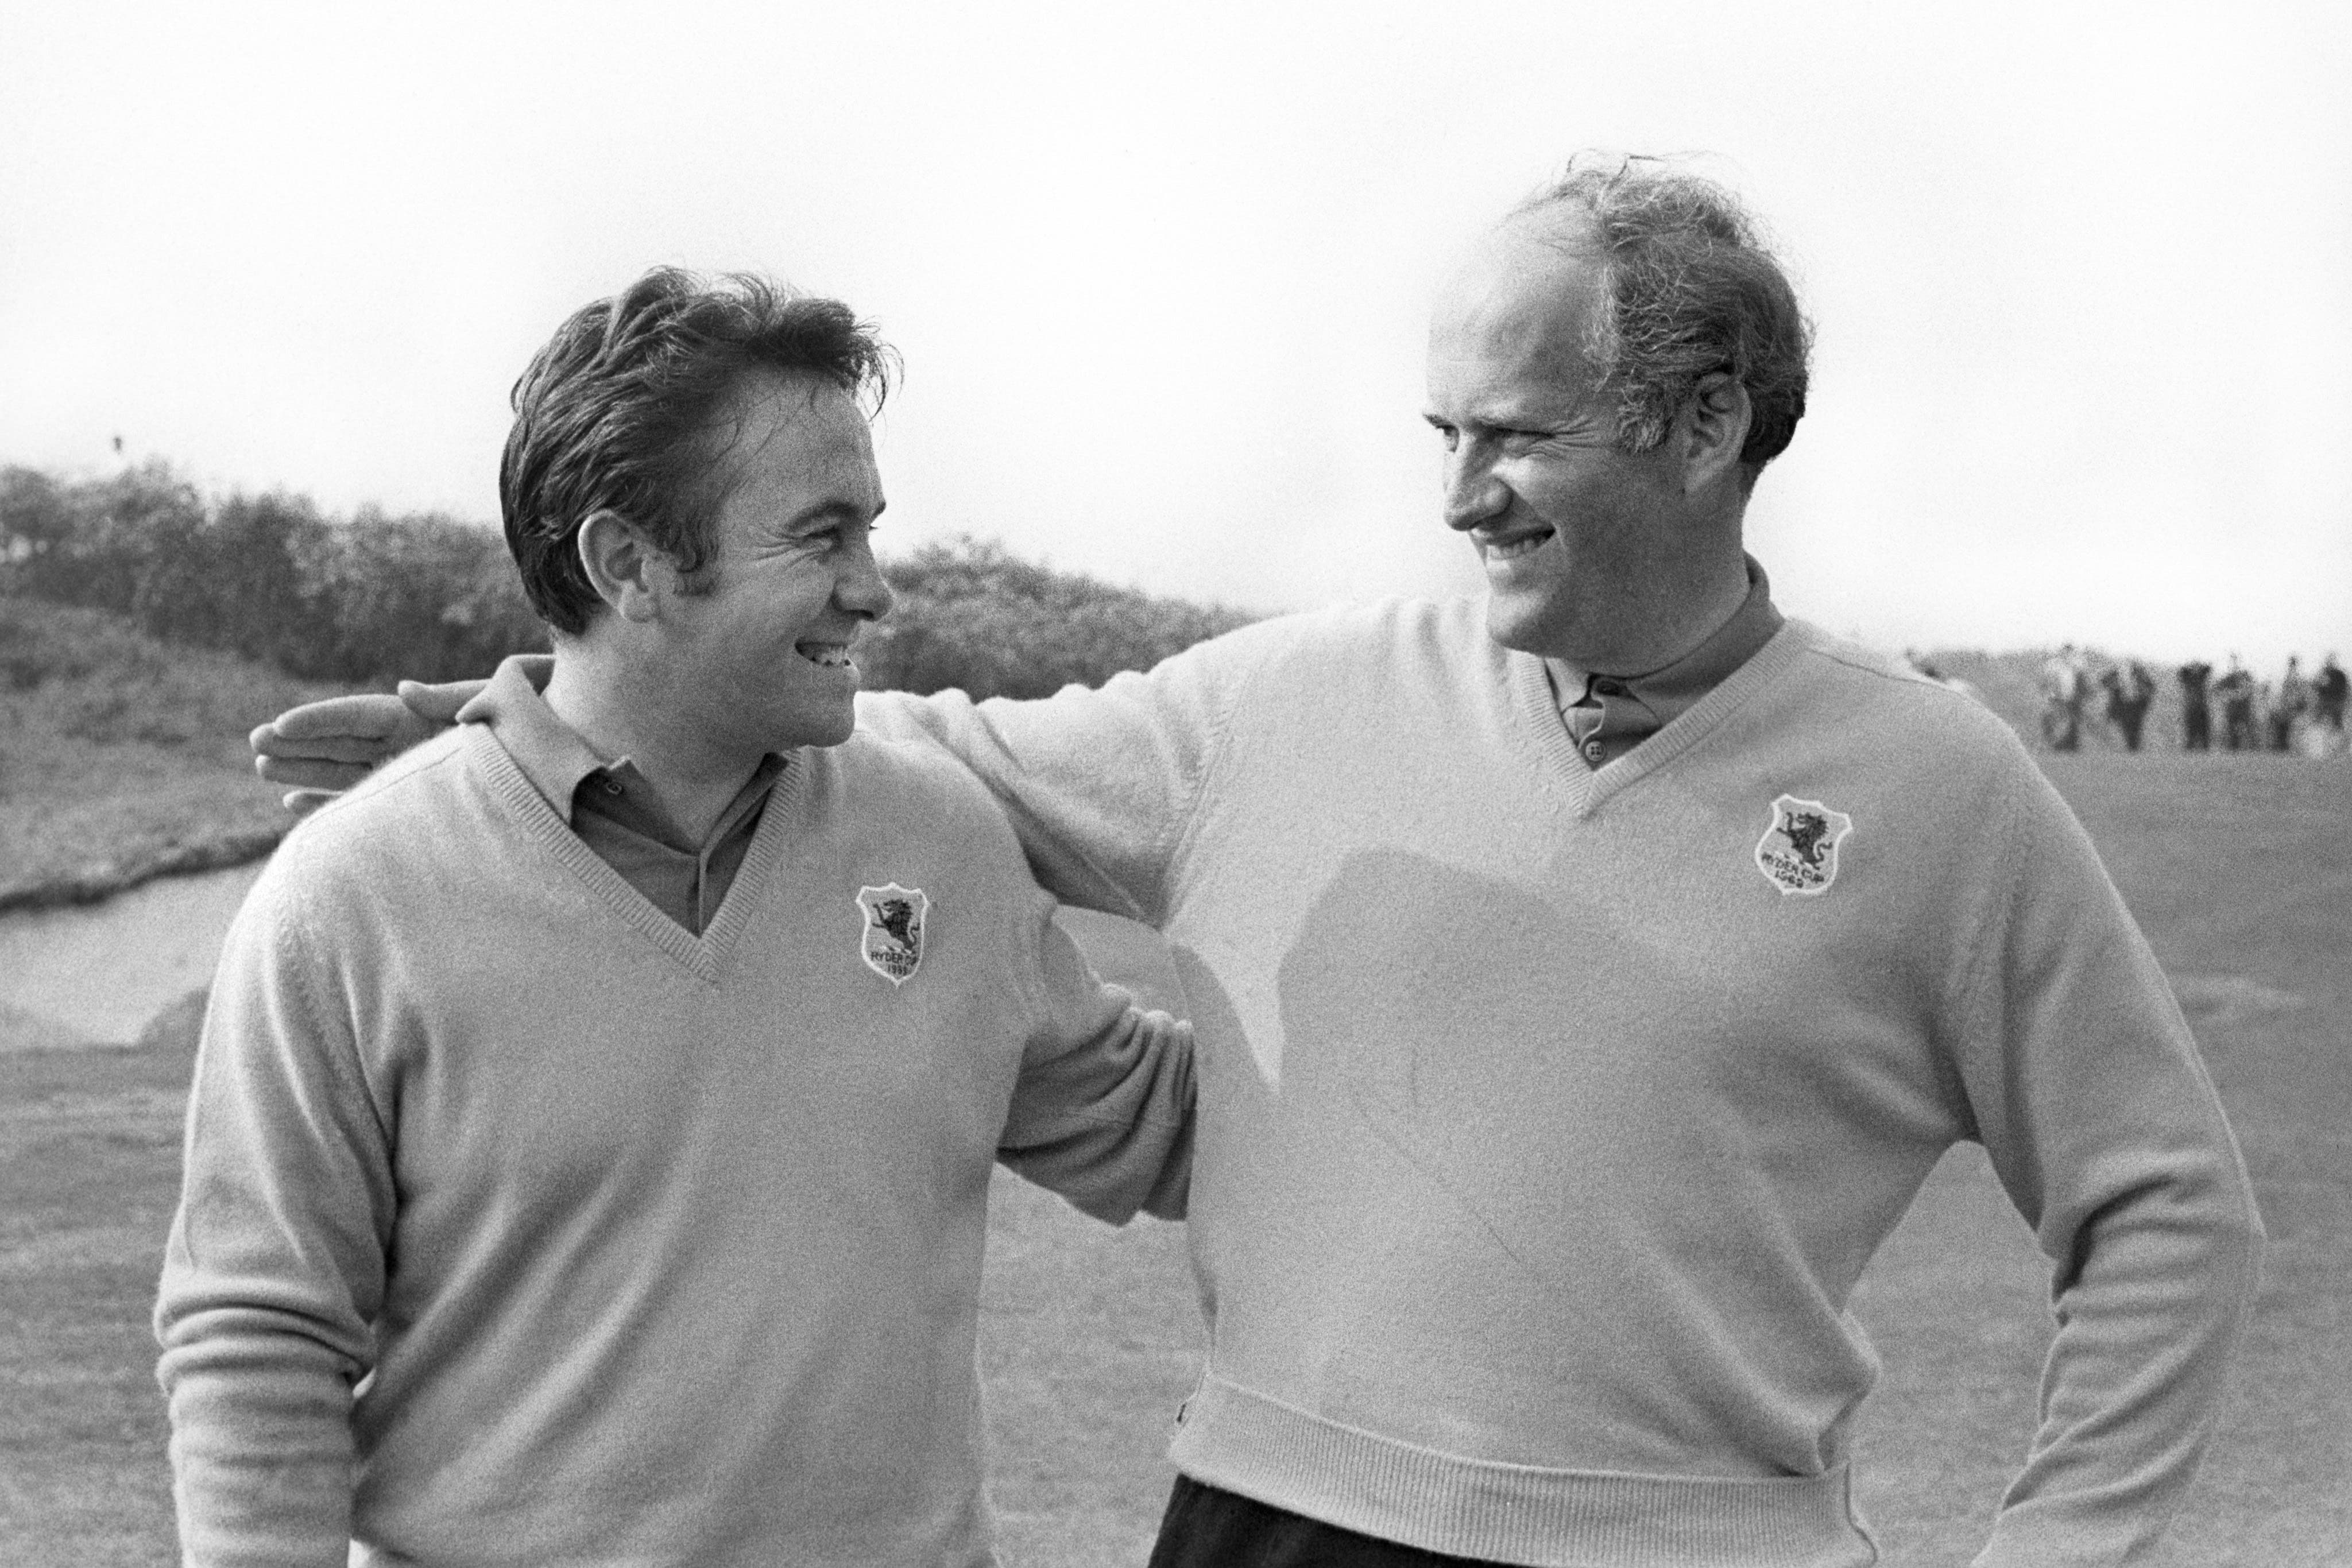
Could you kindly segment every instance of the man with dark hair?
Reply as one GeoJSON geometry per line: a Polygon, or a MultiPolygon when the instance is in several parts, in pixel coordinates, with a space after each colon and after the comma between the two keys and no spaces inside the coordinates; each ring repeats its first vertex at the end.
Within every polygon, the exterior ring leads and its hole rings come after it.
{"type": "Polygon", "coordinates": [[[156,1307],[184,1551],[188,1564],[910,1563],[989,1563],[973,1351],[989,1171],[999,1159],[1104,1219],[1181,1212],[1189,1169],[1190,1036],[1099,983],[1056,925],[997,806],[937,755],[853,734],[854,641],[891,602],[868,546],[883,498],[860,399],[883,395],[886,351],[845,306],[737,277],[716,287],[663,270],[567,320],[518,385],[501,493],[509,543],[555,642],[552,660],[508,662],[441,737],[298,829],[252,892],[222,955],[190,1098],[185,1183],[156,1307]]]}
{"type": "MultiPolygon", "coordinates": [[[[1263,622],[1103,686],[1031,702],[862,698],[862,725],[940,742],[1006,800],[1034,867],[1065,898],[1139,916],[1168,936],[1201,1040],[1201,1138],[1190,1221],[1211,1346],[1173,1446],[1180,1476],[1152,1561],[1162,1567],[1460,1564],[1858,1568],[1876,1552],[1853,1509],[1848,1449],[1876,1364],[1847,1306],[1861,1270],[1948,1147],[1979,1142],[2053,1261],[2059,1317],[2036,1437],[1981,1563],[2120,1563],[2159,1531],[2199,1459],[2250,1291],[2260,1230],[2229,1129],[2168,987],[2081,829],[2001,721],[1895,661],[1783,618],[1741,537],[1748,497],[1805,411],[1807,329],[1793,294],[1737,203],[1715,185],[1650,160],[1583,161],[1479,240],[1441,294],[1430,339],[1428,419],[1446,451],[1445,519],[1484,563],[1485,601],[1388,602],[1263,622]]],[[[264,771],[297,785],[342,781],[304,755],[416,729],[382,703],[282,718],[264,771]]]]}
{"type": "Polygon", "coordinates": [[[711,428],[745,377],[765,372],[814,374],[850,396],[887,396],[893,355],[839,300],[794,295],[757,276],[730,277],[724,288],[706,288],[687,272],[663,267],[648,273],[616,300],[586,307],[567,321],[520,377],[514,391],[515,417],[500,469],[500,500],[507,538],[532,607],[555,632],[578,637],[604,605],[574,540],[584,521],[604,512],[629,518],[645,540],[675,560],[688,592],[708,591],[703,570],[716,547],[714,526],[728,476],[711,462],[711,428]]]}

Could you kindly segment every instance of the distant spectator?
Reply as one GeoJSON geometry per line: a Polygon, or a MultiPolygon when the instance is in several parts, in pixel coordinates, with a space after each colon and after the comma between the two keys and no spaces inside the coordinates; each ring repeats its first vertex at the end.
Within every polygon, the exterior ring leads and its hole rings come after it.
{"type": "Polygon", "coordinates": [[[2140,749],[2144,722],[2154,695],[2155,683],[2152,675],[2144,664],[2135,659],[2123,667],[2111,666],[2101,674],[2100,683],[2106,694],[2106,718],[2123,738],[2126,750],[2136,753],[2140,749]]]}
{"type": "Polygon", "coordinates": [[[2258,742],[2255,716],[2255,681],[2233,653],[2230,657],[2230,668],[2213,685],[2214,694],[2221,699],[2223,725],[2223,747],[2230,751],[2256,749],[2258,742]]]}
{"type": "Polygon", "coordinates": [[[2212,673],[2210,664],[2201,661],[2193,661],[2178,668],[2176,674],[2182,690],[2183,749],[2200,753],[2210,749],[2211,731],[2208,685],[2212,673]]]}
{"type": "Polygon", "coordinates": [[[2042,728],[2043,741],[2053,751],[2073,751],[2079,748],[2082,710],[2085,684],[2085,670],[2072,643],[2064,643],[2043,665],[2041,680],[2042,696],[2042,728]]]}
{"type": "Polygon", "coordinates": [[[2299,668],[2299,656],[2290,654],[2273,702],[2270,704],[2266,715],[2270,748],[2275,751],[2286,751],[2292,749],[2296,722],[2311,708],[2313,694],[2311,684],[2299,668]]]}
{"type": "Polygon", "coordinates": [[[2351,685],[2334,652],[2329,652],[2313,682],[2313,706],[2316,720],[2339,733],[2344,729],[2347,706],[2347,685],[2351,685]]]}

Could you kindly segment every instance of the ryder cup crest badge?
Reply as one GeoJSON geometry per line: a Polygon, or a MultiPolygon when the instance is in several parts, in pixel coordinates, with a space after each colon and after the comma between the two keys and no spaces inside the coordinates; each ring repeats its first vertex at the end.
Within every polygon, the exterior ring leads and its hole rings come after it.
{"type": "Polygon", "coordinates": [[[1821,802],[1782,794],[1772,802],[1770,825],[1754,849],[1754,859],[1760,871],[1786,895],[1817,895],[1826,891],[1837,877],[1839,846],[1853,828],[1851,816],[1832,810],[1821,802]]]}
{"type": "Polygon", "coordinates": [[[901,986],[917,972],[922,961],[929,900],[922,889],[908,889],[893,883],[880,887],[862,886],[856,898],[861,913],[860,955],[866,966],[896,987],[901,986]]]}

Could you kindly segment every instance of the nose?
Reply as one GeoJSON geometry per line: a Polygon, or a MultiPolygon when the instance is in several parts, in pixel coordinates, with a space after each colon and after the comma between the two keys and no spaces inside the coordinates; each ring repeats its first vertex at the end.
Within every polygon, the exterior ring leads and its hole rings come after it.
{"type": "Polygon", "coordinates": [[[877,621],[887,615],[895,602],[895,593],[884,577],[869,545],[861,540],[853,559],[836,583],[835,601],[842,608],[864,621],[877,621]]]}
{"type": "Polygon", "coordinates": [[[1446,458],[1444,519],[1449,528],[1460,532],[1471,530],[1499,517],[1509,506],[1509,492],[1495,471],[1491,455],[1480,449],[1477,444],[1464,440],[1446,458]]]}

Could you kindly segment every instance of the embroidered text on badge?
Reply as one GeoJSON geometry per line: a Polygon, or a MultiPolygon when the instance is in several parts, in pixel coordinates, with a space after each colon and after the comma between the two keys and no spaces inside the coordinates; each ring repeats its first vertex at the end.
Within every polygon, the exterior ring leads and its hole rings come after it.
{"type": "Polygon", "coordinates": [[[1782,794],[1772,802],[1772,822],[1754,850],[1758,868],[1786,895],[1817,895],[1827,890],[1838,873],[1838,846],[1853,829],[1852,817],[1827,808],[1823,803],[1782,794]]]}
{"type": "Polygon", "coordinates": [[[926,917],[929,902],[922,889],[908,889],[893,883],[880,887],[862,886],[856,898],[862,914],[860,954],[866,966],[898,988],[915,974],[922,960],[926,917]]]}

